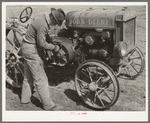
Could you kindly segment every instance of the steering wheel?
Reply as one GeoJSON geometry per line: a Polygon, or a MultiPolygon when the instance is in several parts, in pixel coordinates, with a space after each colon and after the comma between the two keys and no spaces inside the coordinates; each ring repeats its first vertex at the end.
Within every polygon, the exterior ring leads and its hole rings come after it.
{"type": "Polygon", "coordinates": [[[22,12],[21,12],[19,20],[23,23],[27,22],[28,21],[32,14],[32,8],[30,7],[25,8],[22,12]]]}

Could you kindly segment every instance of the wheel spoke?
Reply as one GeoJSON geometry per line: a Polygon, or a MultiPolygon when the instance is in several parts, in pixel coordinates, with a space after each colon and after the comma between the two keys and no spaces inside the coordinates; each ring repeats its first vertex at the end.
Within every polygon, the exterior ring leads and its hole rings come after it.
{"type": "Polygon", "coordinates": [[[14,68],[15,70],[15,78],[17,85],[18,83],[17,71],[16,68],[14,68]]]}
{"type": "Polygon", "coordinates": [[[85,94],[91,92],[89,90],[85,88],[81,88],[80,91],[84,96],[85,94]]]}
{"type": "Polygon", "coordinates": [[[89,85],[88,83],[78,78],[76,79],[83,83],[89,85]]]}
{"type": "Polygon", "coordinates": [[[101,80],[102,76],[102,73],[101,76],[97,79],[96,83],[97,83],[101,80]]]}
{"type": "Polygon", "coordinates": [[[98,77],[100,78],[95,82],[98,83],[102,77],[98,77]]]}
{"type": "Polygon", "coordinates": [[[130,60],[136,59],[140,59],[142,57],[133,57],[135,58],[130,58],[130,60]]]}
{"type": "MultiPolygon", "coordinates": [[[[109,80],[109,85],[107,86],[109,86],[113,83],[111,79],[111,83],[109,80]]],[[[105,86],[105,88],[106,88],[106,87],[105,86]]]]}
{"type": "Polygon", "coordinates": [[[90,98],[92,104],[94,105],[96,101],[95,99],[96,95],[95,93],[94,96],[91,100],[90,98]]]}
{"type": "Polygon", "coordinates": [[[137,50],[135,49],[129,54],[128,58],[137,50]]]}
{"type": "MultiPolygon", "coordinates": [[[[90,93],[91,92],[86,92],[88,93],[84,93],[85,98],[84,99],[84,100],[88,100],[89,102],[88,98],[89,99],[88,97],[90,93]],[[85,95],[85,94],[86,94],[87,95],[85,95]]],[[[91,100],[90,99],[90,101],[91,101],[91,100]]]]}
{"type": "Polygon", "coordinates": [[[134,63],[134,65],[143,66],[140,64],[134,63]]]}
{"type": "Polygon", "coordinates": [[[100,101],[103,106],[104,108],[105,106],[101,98],[98,94],[96,91],[96,93],[100,101]]]}
{"type": "Polygon", "coordinates": [[[96,99],[97,95],[96,92],[94,98],[94,103],[96,103],[96,99]]]}
{"type": "Polygon", "coordinates": [[[97,88],[101,90],[97,91],[97,94],[101,94],[104,90],[104,87],[103,89],[99,88],[97,88]]]}
{"type": "Polygon", "coordinates": [[[112,101],[112,100],[105,91],[103,91],[110,101],[112,101]]]}
{"type": "Polygon", "coordinates": [[[98,87],[98,89],[102,90],[100,91],[104,91],[115,92],[112,90],[107,89],[109,88],[105,89],[107,88],[102,88],[98,87]]]}
{"type": "Polygon", "coordinates": [[[113,83],[111,79],[111,82],[109,82],[109,86],[113,83]]]}
{"type": "Polygon", "coordinates": [[[18,64],[17,65],[17,66],[19,70],[22,75],[23,76],[24,76],[23,72],[18,64]]]}
{"type": "Polygon", "coordinates": [[[130,64],[134,70],[138,73],[138,72],[134,67],[132,64],[130,64]]]}
{"type": "Polygon", "coordinates": [[[9,73],[10,71],[10,67],[8,67],[10,66],[6,67],[6,73],[9,73]]]}
{"type": "Polygon", "coordinates": [[[89,69],[88,67],[87,70],[88,71],[91,82],[93,82],[90,70],[89,69]]]}
{"type": "Polygon", "coordinates": [[[81,71],[87,77],[90,78],[84,71],[87,71],[83,69],[81,71]],[[84,71],[83,70],[84,70],[84,71]]]}
{"type": "Polygon", "coordinates": [[[82,93],[89,92],[88,85],[84,85],[85,83],[83,85],[82,81],[79,85],[81,89],[80,89],[82,93]],[[83,90],[83,91],[82,92],[82,90],[83,90]]]}

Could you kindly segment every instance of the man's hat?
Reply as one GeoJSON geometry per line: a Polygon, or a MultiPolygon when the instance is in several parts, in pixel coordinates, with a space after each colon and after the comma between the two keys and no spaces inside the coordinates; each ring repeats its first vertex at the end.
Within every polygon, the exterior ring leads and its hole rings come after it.
{"type": "Polygon", "coordinates": [[[63,10],[62,9],[58,9],[56,10],[55,8],[51,8],[51,12],[54,18],[55,19],[59,26],[61,26],[62,23],[65,19],[65,14],[63,10]]]}

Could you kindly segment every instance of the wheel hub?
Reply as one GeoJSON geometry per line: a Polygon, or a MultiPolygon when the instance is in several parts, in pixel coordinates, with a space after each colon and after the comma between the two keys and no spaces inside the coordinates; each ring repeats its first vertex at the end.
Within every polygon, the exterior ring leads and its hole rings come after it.
{"type": "Polygon", "coordinates": [[[9,67],[14,67],[17,62],[17,59],[14,54],[11,54],[8,59],[8,61],[7,65],[9,65],[9,67]]]}
{"type": "Polygon", "coordinates": [[[96,91],[98,87],[98,85],[94,82],[93,82],[89,84],[89,90],[92,91],[96,91]]]}

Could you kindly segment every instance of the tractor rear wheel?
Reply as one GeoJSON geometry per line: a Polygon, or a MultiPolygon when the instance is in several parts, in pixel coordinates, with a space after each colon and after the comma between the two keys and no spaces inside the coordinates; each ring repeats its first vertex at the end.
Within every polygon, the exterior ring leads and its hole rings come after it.
{"type": "Polygon", "coordinates": [[[13,27],[9,27],[6,31],[7,31],[6,36],[6,50],[5,54],[6,62],[6,81],[7,83],[5,84],[9,84],[13,87],[20,88],[22,88],[23,76],[23,57],[22,59],[21,54],[22,56],[20,48],[23,38],[22,39],[23,33],[21,33],[18,29],[13,27]]]}

